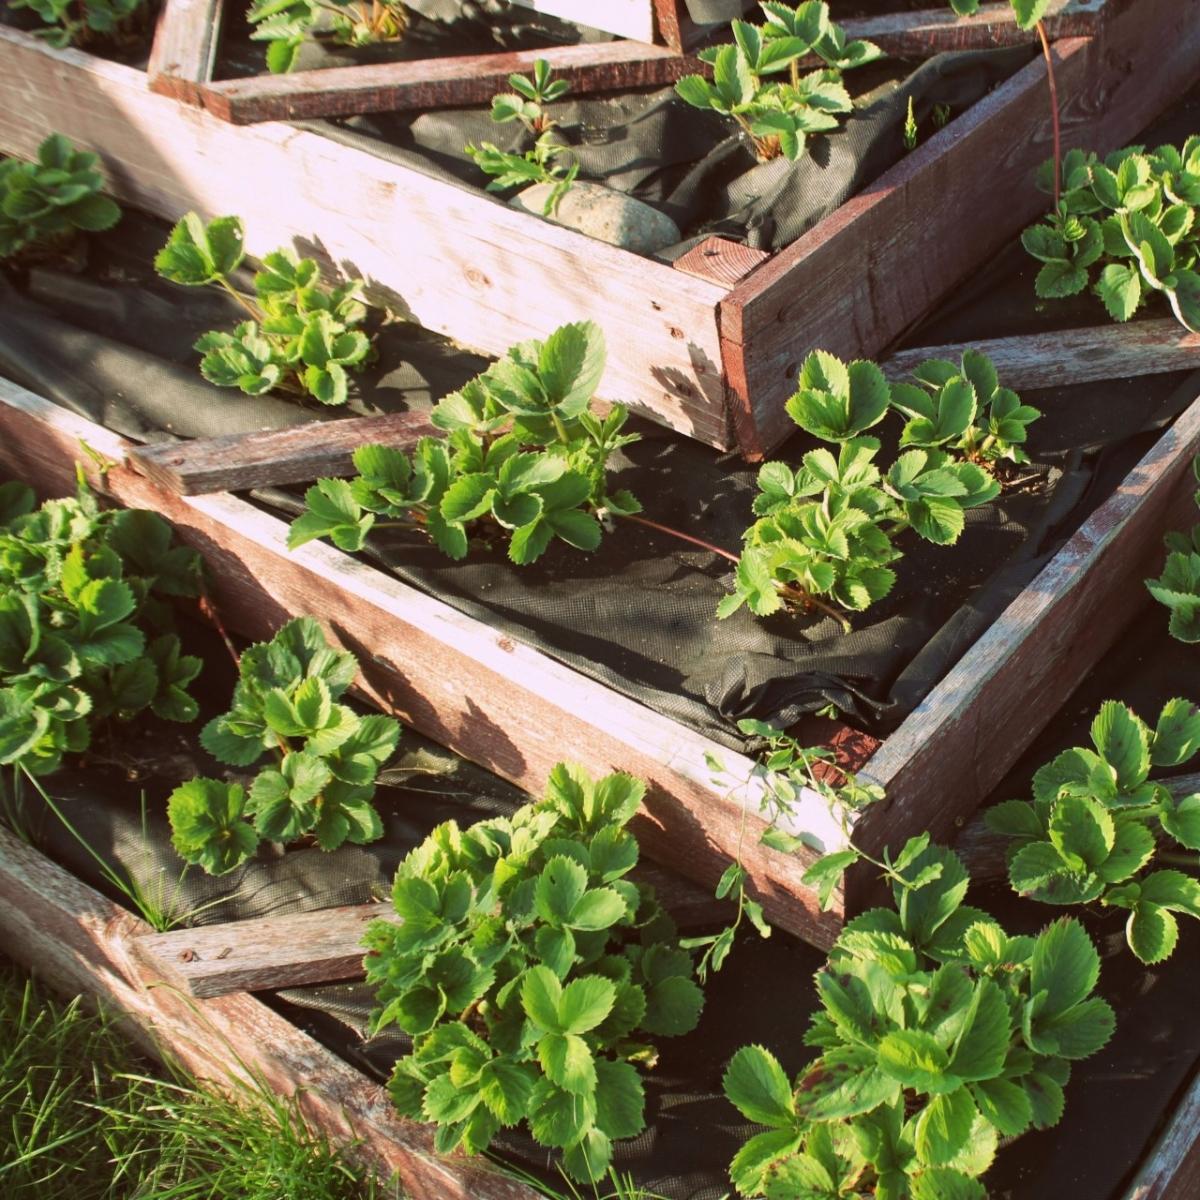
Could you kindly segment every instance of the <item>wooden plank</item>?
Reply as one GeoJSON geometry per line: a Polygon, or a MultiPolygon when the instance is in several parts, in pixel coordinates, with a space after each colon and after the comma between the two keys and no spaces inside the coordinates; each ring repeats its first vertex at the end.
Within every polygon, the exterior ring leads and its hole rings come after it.
{"type": "MultiPolygon", "coordinates": [[[[975,266],[1046,208],[1046,199],[1031,186],[1033,171],[1052,152],[1045,63],[1039,58],[933,137],[739,285],[721,306],[723,360],[738,440],[750,454],[763,455],[795,429],[783,410],[804,357],[818,346],[845,358],[872,357],[926,312],[975,266]],[[955,220],[934,219],[953,195],[955,220]]],[[[1141,0],[1116,12],[1097,39],[1064,39],[1054,49],[1065,144],[1108,149],[1132,138],[1194,82],[1200,69],[1200,22],[1174,0],[1141,0]]]]}
{"type": "Polygon", "coordinates": [[[260,75],[211,83],[200,90],[203,107],[222,120],[240,125],[260,122],[489,104],[495,94],[506,90],[510,73],[530,73],[536,60],[545,59],[559,77],[569,80],[576,94],[668,84],[702,68],[698,62],[666,48],[635,42],[603,42],[509,52],[260,75]]]}
{"type": "Polygon", "coordinates": [[[1200,368],[1200,335],[1191,333],[1171,318],[1033,334],[959,344],[920,347],[893,354],[881,364],[886,377],[895,381],[904,378],[928,358],[941,358],[957,362],[969,346],[992,359],[1004,385],[1017,389],[1050,388],[1099,380],[1134,377],[1200,368]]]}
{"type": "MultiPolygon", "coordinates": [[[[877,857],[884,845],[895,847],[914,832],[927,829],[938,840],[949,840],[990,792],[1138,612],[1150,602],[1142,581],[1158,573],[1163,557],[1161,534],[1192,523],[1195,513],[1191,460],[1200,449],[1200,375],[1192,375],[1181,393],[1196,398],[1107,501],[1086,522],[869,761],[860,773],[885,787],[888,800],[867,810],[855,828],[854,842],[877,857]]],[[[848,881],[848,907],[853,908],[872,892],[866,875],[848,881]]]]}
{"type": "Polygon", "coordinates": [[[710,236],[672,262],[675,269],[697,277],[707,279],[731,287],[737,284],[759,265],[771,257],[768,253],[719,236],[710,236]]]}
{"type": "Polygon", "coordinates": [[[0,941],[5,953],[69,995],[82,992],[116,1011],[144,1050],[167,1061],[181,1064],[197,1078],[250,1093],[265,1087],[295,1100],[309,1127],[342,1145],[348,1156],[387,1179],[395,1172],[412,1200],[536,1200],[537,1192],[497,1173],[485,1160],[438,1156],[433,1150],[433,1129],[398,1117],[384,1090],[265,1005],[245,993],[202,1002],[163,985],[132,958],[130,942],[151,929],[0,827],[0,941]]]}
{"type": "MultiPolygon", "coordinates": [[[[241,991],[254,991],[363,978],[363,939],[365,924],[376,919],[400,921],[389,903],[374,903],[214,924],[140,936],[131,943],[137,958],[163,979],[190,995],[205,998],[241,991]]],[[[641,863],[629,878],[654,887],[662,903],[681,929],[727,924],[731,910],[728,902],[715,900],[714,894],[649,863],[641,863]]]]}
{"type": "Polygon", "coordinates": [[[654,41],[655,25],[650,0],[604,0],[604,4],[598,4],[593,0],[513,0],[517,4],[568,22],[587,26],[620,36],[648,43],[654,41]]]}
{"type": "Polygon", "coordinates": [[[223,0],[165,0],[159,15],[147,69],[149,87],[154,91],[188,103],[200,103],[200,86],[212,79],[220,43],[223,0]]]}
{"type": "Polygon", "coordinates": [[[1170,1117],[1166,1127],[1138,1172],[1130,1188],[1124,1195],[1124,1200],[1194,1200],[1200,1193],[1200,1075],[1197,1075],[1170,1117]]]}
{"type": "Polygon", "coordinates": [[[259,487],[305,482],[324,477],[353,474],[352,454],[362,445],[380,443],[408,450],[422,437],[439,434],[424,412],[405,413],[313,422],[284,429],[131,447],[124,456],[128,464],[159,486],[179,494],[188,495],[227,491],[246,491],[259,487]]]}
{"type": "MultiPolygon", "coordinates": [[[[759,844],[761,784],[753,777],[754,763],[432,598],[324,544],[313,543],[290,553],[286,548],[287,524],[232,496],[180,497],[117,465],[100,481],[90,461],[84,464],[98,485],[121,504],[158,511],[204,555],[213,576],[215,597],[228,625],[251,638],[266,639],[291,616],[310,615],[322,620],[330,637],[359,655],[362,691],[381,707],[461,755],[539,795],[552,765],[567,756],[598,776],[620,768],[648,782],[647,798],[633,825],[648,856],[710,888],[739,851],[754,893],[774,923],[819,946],[830,946],[840,924],[839,911],[819,913],[815,896],[800,880],[816,853],[782,854],[759,844]],[[724,763],[725,775],[715,782],[706,759],[713,754],[724,763]]],[[[81,440],[118,464],[129,448],[122,438],[0,379],[0,468],[45,490],[70,492],[81,440]]],[[[846,846],[842,820],[819,795],[805,791],[787,831],[830,849],[846,846]]]]}
{"type": "Polygon", "coordinates": [[[378,919],[399,921],[389,903],[379,903],[286,914],[142,935],[130,942],[136,957],[159,977],[188,994],[200,998],[362,978],[364,950],[361,942],[368,922],[378,919]]]}
{"type": "Polygon", "coordinates": [[[715,309],[726,289],[509,208],[487,196],[422,174],[304,130],[274,123],[241,130],[146,90],[145,77],[134,70],[69,50],[56,52],[30,36],[0,25],[0,150],[32,158],[41,140],[55,129],[103,157],[116,198],[173,221],[193,207],[206,216],[234,212],[245,219],[248,251],[260,255],[290,241],[353,277],[369,279],[380,301],[478,350],[498,354],[522,339],[545,336],[566,320],[596,319],[612,350],[599,393],[718,448],[729,448],[715,309]],[[238,170],[213,169],[236,161],[238,170]]]}

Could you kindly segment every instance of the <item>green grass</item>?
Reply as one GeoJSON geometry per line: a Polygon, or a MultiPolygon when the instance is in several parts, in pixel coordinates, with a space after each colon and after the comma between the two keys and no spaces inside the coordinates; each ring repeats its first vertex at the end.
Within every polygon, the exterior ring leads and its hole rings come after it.
{"type": "Polygon", "coordinates": [[[150,1073],[149,1065],[130,1049],[111,1020],[87,1013],[77,1001],[62,1002],[49,996],[14,969],[0,963],[0,1195],[6,1200],[399,1200],[398,1188],[360,1177],[327,1143],[307,1132],[291,1101],[247,1088],[234,1100],[197,1087],[178,1077],[150,1073]]]}

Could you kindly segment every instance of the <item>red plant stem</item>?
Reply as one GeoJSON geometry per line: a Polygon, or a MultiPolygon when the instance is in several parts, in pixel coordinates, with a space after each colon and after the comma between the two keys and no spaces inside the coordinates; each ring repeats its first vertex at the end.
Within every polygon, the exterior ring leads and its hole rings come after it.
{"type": "Polygon", "coordinates": [[[198,605],[200,613],[214,626],[225,645],[236,667],[240,667],[240,657],[222,621],[218,611],[207,590],[202,584],[198,605]]]}
{"type": "Polygon", "coordinates": [[[1054,208],[1058,210],[1061,194],[1061,135],[1058,98],[1054,69],[1050,45],[1042,21],[1037,21],[1036,28],[1040,39],[1047,68],[1050,93],[1054,152],[1054,208]]]}
{"type": "Polygon", "coordinates": [[[647,518],[632,514],[620,514],[626,519],[690,543],[716,554],[736,564],[740,561],[738,556],[708,542],[665,525],[660,524],[647,518]]]}

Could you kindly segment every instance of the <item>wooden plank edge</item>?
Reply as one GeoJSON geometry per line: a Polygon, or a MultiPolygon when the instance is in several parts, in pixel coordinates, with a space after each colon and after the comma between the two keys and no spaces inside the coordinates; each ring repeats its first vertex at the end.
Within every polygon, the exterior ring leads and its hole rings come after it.
{"type": "Polygon", "coordinates": [[[1195,1200],[1200,1193],[1200,1073],[1198,1071],[1153,1147],[1142,1163],[1130,1187],[1124,1194],[1124,1200],[1195,1200]]]}
{"type": "Polygon", "coordinates": [[[1171,317],[1065,330],[903,350],[881,361],[883,372],[892,381],[903,379],[926,359],[937,358],[958,362],[966,349],[973,349],[991,358],[1005,387],[1037,389],[1200,368],[1200,335],[1190,332],[1171,317]]]}
{"type": "Polygon", "coordinates": [[[663,47],[622,41],[486,54],[255,76],[209,83],[200,89],[202,105],[217,118],[235,124],[341,116],[373,112],[483,105],[506,87],[509,74],[529,72],[539,58],[548,61],[558,77],[568,80],[577,94],[668,84],[703,68],[701,63],[663,47]]]}
{"type": "MultiPolygon", "coordinates": [[[[287,618],[307,614],[321,620],[330,636],[360,657],[362,690],[373,702],[452,750],[538,795],[551,766],[562,757],[576,759],[596,775],[622,769],[648,782],[647,799],[633,826],[648,856],[710,887],[739,852],[754,895],[774,924],[826,949],[841,929],[840,895],[829,912],[820,911],[815,892],[801,881],[819,850],[787,855],[760,845],[762,785],[750,760],[610,689],[330,546],[316,543],[288,552],[285,523],[228,494],[191,498],[168,493],[129,469],[114,465],[101,479],[90,459],[84,465],[97,487],[120,504],[159,511],[207,559],[226,624],[253,639],[267,638],[287,618]],[[724,775],[714,781],[709,755],[724,763],[724,775]]],[[[81,441],[119,464],[128,447],[121,437],[0,378],[0,465],[44,490],[69,491],[81,441]]],[[[820,795],[805,790],[785,830],[827,851],[846,845],[847,823],[820,795]]]]}
{"type": "MultiPolygon", "coordinates": [[[[884,787],[888,798],[866,810],[855,826],[854,841],[875,855],[922,827],[943,841],[963,826],[970,813],[981,803],[1149,598],[1142,583],[1163,560],[1162,532],[1192,524],[1195,515],[1190,461],[1200,449],[1200,376],[1193,375],[1185,386],[1196,399],[1138,463],[1114,494],[1101,505],[865,765],[860,775],[884,787]]],[[[871,890],[864,876],[847,882],[850,910],[871,890]]]]}
{"type": "Polygon", "coordinates": [[[0,826],[0,925],[5,953],[68,994],[82,992],[118,1012],[143,1049],[237,1095],[267,1087],[286,1098],[293,1097],[311,1130],[342,1146],[349,1156],[386,1179],[397,1175],[412,1200],[536,1200],[537,1193],[476,1160],[438,1156],[433,1150],[433,1130],[397,1116],[384,1090],[264,1004],[246,994],[196,1001],[163,984],[136,962],[127,947],[150,927],[78,880],[0,826]]]}
{"type": "Polygon", "coordinates": [[[159,15],[146,71],[149,89],[189,104],[200,104],[200,86],[212,80],[220,44],[223,7],[223,0],[165,0],[159,15]]]}

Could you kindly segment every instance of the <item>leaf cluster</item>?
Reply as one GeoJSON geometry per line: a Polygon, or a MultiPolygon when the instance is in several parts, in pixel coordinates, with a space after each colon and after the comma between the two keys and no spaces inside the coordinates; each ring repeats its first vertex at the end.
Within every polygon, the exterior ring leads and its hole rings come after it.
{"type": "Polygon", "coordinates": [[[1109,1004],[1092,994],[1099,976],[1099,955],[1079,922],[1059,919],[1036,937],[1009,936],[987,912],[963,904],[969,879],[958,856],[923,837],[911,840],[895,861],[894,908],[870,911],[848,922],[815,981],[821,1004],[804,1039],[820,1053],[796,1080],[790,1083],[776,1059],[762,1047],[746,1046],[732,1059],[724,1079],[726,1095],[747,1119],[769,1128],[744,1144],[730,1167],[738,1191],[777,1200],[828,1200],[867,1193],[886,1200],[986,1200],[979,1176],[989,1167],[1000,1139],[1052,1126],[1061,1118],[1071,1062],[1091,1056],[1108,1042],[1116,1022],[1109,1004]]]}
{"type": "Polygon", "coordinates": [[[292,71],[304,42],[327,40],[339,45],[362,46],[403,39],[408,26],[407,10],[401,0],[254,0],[246,14],[252,28],[250,39],[269,42],[265,59],[271,73],[284,73],[292,71]]]}
{"type": "Polygon", "coordinates": [[[378,520],[424,530],[444,553],[457,560],[467,555],[470,528],[481,526],[509,538],[509,558],[518,565],[535,561],[556,538],[584,552],[596,549],[602,537],[601,515],[638,512],[639,504],[627,491],[608,492],[607,461],[613,452],[638,438],[622,431],[629,413],[615,404],[603,419],[589,410],[605,364],[604,338],[594,322],[563,325],[543,341],[523,342],[464,387],[440,400],[430,418],[447,436],[422,438],[412,454],[381,445],[362,446],[353,457],[358,475],[352,480],[322,479],[306,493],[306,511],[291,525],[289,547],[326,536],[342,550],[359,551],[378,520]]]}
{"type": "Polygon", "coordinates": [[[254,278],[255,298],[253,302],[236,291],[230,277],[244,263],[243,224],[237,216],[218,217],[207,224],[193,211],[179,221],[155,259],[155,270],[169,281],[186,286],[218,285],[233,295],[251,316],[231,332],[211,331],[201,336],[193,347],[203,355],[200,368],[205,379],[220,387],[236,387],[248,395],[260,395],[278,389],[308,396],[327,406],[344,405],[348,395],[348,372],[364,365],[372,350],[369,338],[359,329],[368,311],[360,299],[361,280],[353,280],[331,287],[324,283],[317,260],[301,258],[288,247],[267,254],[254,278]]]}
{"type": "Polygon", "coordinates": [[[401,729],[395,720],[378,714],[363,716],[339,701],[357,674],[355,655],[331,649],[315,620],[299,617],[285,624],[270,642],[252,645],[242,655],[230,709],[202,729],[201,744],[215,759],[232,767],[247,768],[266,762],[246,787],[241,782],[199,778],[183,783],[169,796],[168,811],[175,848],[185,860],[214,875],[230,872],[253,855],[262,840],[286,843],[311,834],[322,850],[332,851],[345,843],[364,844],[382,836],[382,823],[372,803],[377,774],[393,753],[401,729]]]}
{"type": "Polygon", "coordinates": [[[846,41],[844,30],[830,19],[829,5],[821,0],[807,0],[794,7],[774,0],[761,0],[764,23],[757,26],[741,20],[732,21],[733,44],[703,49],[698,56],[712,67],[712,80],[702,75],[688,75],[675,84],[678,95],[691,106],[733,118],[750,139],[758,158],[763,162],[781,155],[794,162],[803,154],[808,135],[838,128],[839,117],[853,110],[852,100],[841,79],[844,71],[867,64],[882,56],[878,47],[867,41],[846,41]],[[798,64],[812,55],[824,62],[821,68],[802,74],[798,64]]]}
{"type": "MultiPolygon", "coordinates": [[[[1027,31],[1032,30],[1044,17],[1050,8],[1050,0],[1010,0],[1016,22],[1021,29],[1027,31]]],[[[964,16],[972,15],[979,11],[981,0],[948,0],[950,7],[957,15],[964,16]]]]}
{"type": "Polygon", "coordinates": [[[552,215],[578,175],[579,165],[556,131],[557,125],[547,106],[565,95],[570,86],[567,80],[552,80],[550,64],[542,58],[535,61],[532,76],[510,75],[508,81],[512,91],[493,96],[490,118],[498,124],[520,123],[534,141],[521,153],[502,150],[487,140],[476,146],[469,143],[464,149],[484,173],[492,177],[487,191],[499,191],[545,183],[553,185],[543,208],[543,215],[552,215]]]}
{"type": "Polygon", "coordinates": [[[61,134],[52,134],[40,144],[36,162],[28,163],[14,158],[0,159],[0,259],[10,258],[31,247],[43,247],[60,242],[79,231],[98,232],[112,227],[120,218],[120,209],[113,200],[102,194],[103,178],[96,168],[98,155],[78,150],[61,134]]]}
{"type": "Polygon", "coordinates": [[[194,551],[174,545],[170,526],[154,513],[138,510],[102,510],[81,478],[75,497],[48,501],[38,507],[32,490],[15,481],[0,485],[0,764],[18,764],[34,775],[54,771],[65,754],[82,752],[90,745],[95,727],[107,720],[127,721],[148,710],[167,720],[193,721],[199,710],[186,689],[201,669],[200,659],[181,654],[179,639],[172,631],[170,601],[199,593],[201,563],[194,551]]]}
{"type": "Polygon", "coordinates": [[[1009,854],[1009,880],[1017,892],[1044,903],[1063,905],[1099,903],[1130,910],[1126,930],[1130,948],[1142,962],[1157,963],[1170,956],[1179,935],[1175,913],[1200,917],[1200,881],[1174,869],[1149,870],[1163,838],[1192,850],[1200,850],[1200,793],[1176,800],[1164,785],[1149,781],[1151,770],[1179,767],[1200,752],[1200,710],[1183,699],[1172,699],[1165,705],[1153,730],[1121,702],[1106,701],[1090,726],[1092,746],[1066,750],[1034,775],[1032,801],[1012,800],[991,808],[986,817],[989,828],[1014,839],[1009,854]]]}
{"type": "MultiPolygon", "coordinates": [[[[1146,581],[1146,585],[1154,599],[1167,608],[1170,614],[1169,633],[1175,639],[1188,644],[1200,643],[1200,525],[1195,525],[1189,533],[1171,531],[1164,538],[1168,554],[1161,577],[1146,581]]],[[[1200,481],[1200,456],[1192,464],[1194,477],[1200,481]]],[[[1200,490],[1195,495],[1195,502],[1200,508],[1200,490]]]]}
{"type": "Polygon", "coordinates": [[[1091,285],[1114,320],[1126,322],[1156,293],[1165,297],[1178,321],[1193,332],[1200,331],[1200,276],[1197,272],[1200,238],[1196,209],[1200,202],[1200,135],[1189,138],[1181,149],[1167,144],[1147,153],[1141,146],[1127,147],[1102,160],[1095,154],[1073,149],[1063,162],[1064,187],[1058,209],[1041,224],[1028,227],[1021,239],[1026,251],[1043,263],[1035,284],[1038,297],[1057,298],[1076,295],[1091,285]]]}
{"type": "Polygon", "coordinates": [[[133,18],[145,8],[145,0],[9,0],[9,6],[14,9],[29,9],[41,18],[46,27],[35,32],[53,47],[61,49],[73,45],[84,45],[97,39],[111,38],[120,34],[133,18]]]}
{"type": "MultiPolygon", "coordinates": [[[[991,474],[975,462],[957,460],[938,445],[974,439],[976,457],[983,457],[984,442],[975,423],[977,389],[950,364],[925,364],[933,395],[903,384],[897,408],[913,414],[905,433],[925,444],[904,451],[885,472],[876,462],[881,442],[862,434],[883,420],[892,404],[893,391],[876,364],[862,361],[846,364],[827,352],[815,351],[802,365],[798,392],[788,401],[788,412],[799,425],[817,437],[840,444],[837,455],[824,448],[806,453],[798,469],[777,461],[764,464],[758,474],[759,493],[752,506],[759,519],[744,535],[745,545],[735,573],[734,591],[718,605],[717,616],[728,617],[744,603],[758,616],[770,615],[792,602],[804,605],[824,596],[846,609],[861,611],[888,594],[896,578],[889,564],[903,555],[894,540],[908,529],[938,546],[955,543],[965,527],[965,510],[993,500],[1001,488],[991,474]],[[961,410],[951,419],[947,394],[958,395],[961,410]],[[970,414],[964,428],[960,417],[970,414]]],[[[992,388],[987,428],[1008,403],[992,388]]],[[[972,371],[988,361],[971,361],[972,371]]],[[[1035,413],[1018,405],[1012,412],[1035,413]]]]}
{"type": "Polygon", "coordinates": [[[437,1124],[436,1149],[482,1152],[500,1130],[525,1122],[538,1144],[562,1152],[564,1169],[577,1180],[598,1181],[609,1171],[613,1141],[638,1135],[645,1128],[643,1087],[635,1063],[654,1062],[655,1050],[645,1039],[687,1033],[695,1027],[704,1001],[686,954],[651,890],[628,879],[638,860],[638,843],[626,827],[645,793],[643,784],[621,773],[594,782],[580,767],[560,763],[552,770],[544,800],[463,830],[453,821],[438,827],[400,866],[394,884],[394,906],[403,923],[375,922],[367,932],[366,974],[377,990],[376,1030],[395,1024],[414,1039],[411,1053],[397,1063],[388,1090],[403,1115],[437,1124]]]}

